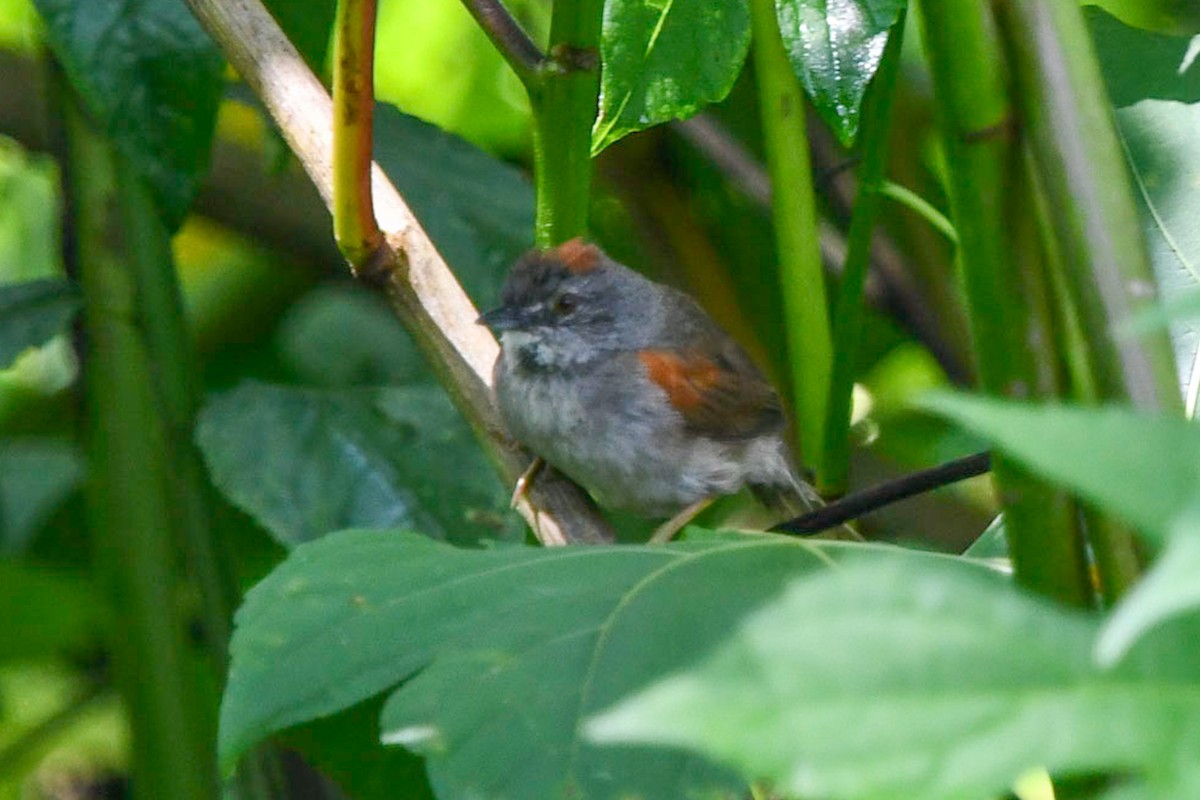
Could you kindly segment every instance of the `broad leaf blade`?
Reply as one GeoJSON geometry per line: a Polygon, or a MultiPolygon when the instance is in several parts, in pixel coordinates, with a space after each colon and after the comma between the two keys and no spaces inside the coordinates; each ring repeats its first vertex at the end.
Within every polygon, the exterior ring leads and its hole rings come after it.
{"type": "Polygon", "coordinates": [[[767,779],[784,794],[838,798],[947,798],[991,796],[1004,790],[1024,770],[1038,765],[1065,772],[1156,770],[1200,744],[1200,673],[1194,660],[1195,647],[1165,648],[1126,670],[1104,674],[1092,666],[1089,653],[1097,625],[1093,619],[1035,600],[1001,579],[967,563],[948,560],[904,564],[896,559],[876,558],[794,580],[782,597],[748,619],[715,653],[695,667],[651,686],[586,724],[587,735],[598,741],[655,743],[692,747],[740,767],[747,776],[767,779]]]}
{"type": "Polygon", "coordinates": [[[533,190],[527,179],[516,169],[492,157],[462,139],[385,104],[377,104],[375,130],[377,160],[399,190],[469,294],[478,302],[494,300],[508,265],[533,243],[533,190]]]}
{"type": "Polygon", "coordinates": [[[0,369],[7,369],[20,354],[30,348],[42,345],[63,331],[81,305],[77,287],[64,280],[47,278],[0,286],[0,369]]]}
{"type": "Polygon", "coordinates": [[[429,386],[352,390],[314,390],[249,382],[214,398],[201,414],[196,438],[217,487],[236,505],[252,515],[287,548],[336,530],[357,526],[405,526],[440,538],[452,533],[460,541],[519,536],[519,525],[507,508],[505,489],[495,479],[471,434],[439,388],[429,386]]]}
{"type": "Polygon", "coordinates": [[[746,0],[661,0],[652,3],[641,0],[610,0],[605,6],[601,49],[602,59],[600,110],[594,127],[592,151],[596,153],[626,135],[666,121],[690,116],[706,105],[722,100],[729,92],[741,70],[750,42],[749,13],[746,0]]]}
{"type": "Polygon", "coordinates": [[[9,440],[0,442],[0,556],[13,555],[22,552],[33,536],[55,510],[80,484],[84,475],[84,460],[72,444],[53,440],[32,440],[9,440]]]}
{"type": "Polygon", "coordinates": [[[220,54],[182,0],[34,0],[47,25],[47,39],[87,109],[153,189],[167,224],[174,229],[181,223],[207,168],[222,84],[220,54]]]}
{"type": "Polygon", "coordinates": [[[1019,403],[940,393],[931,397],[923,405],[990,440],[995,446],[1036,473],[1072,489],[1087,500],[1132,522],[1148,535],[1164,539],[1190,509],[1200,478],[1200,429],[1181,418],[1144,417],[1122,408],[1089,408],[1019,403]]]}
{"type": "Polygon", "coordinates": [[[1187,529],[1178,531],[1170,540],[1151,570],[1122,601],[1104,627],[1096,646],[1096,658],[1102,665],[1110,665],[1120,660],[1136,642],[1150,630],[1159,626],[1169,619],[1183,615],[1196,613],[1200,606],[1200,530],[1194,522],[1187,529]]]}
{"type": "MultiPolygon", "coordinates": [[[[1200,180],[1200,63],[1191,38],[1166,36],[1129,27],[1097,8],[1088,8],[1088,18],[1108,90],[1116,110],[1117,126],[1131,167],[1139,213],[1162,297],[1167,304],[1200,287],[1200,227],[1194,223],[1200,216],[1200,198],[1195,188],[1200,180]]],[[[1200,392],[1200,328],[1194,319],[1176,319],[1171,326],[1179,377],[1185,393],[1189,413],[1194,413],[1200,392]]]]}
{"type": "Polygon", "coordinates": [[[795,71],[817,110],[846,147],[851,145],[857,133],[861,104],[867,88],[880,62],[890,29],[906,5],[906,0],[776,0],[776,11],[786,50],[795,71]]]}
{"type": "Polygon", "coordinates": [[[738,789],[739,781],[701,761],[667,750],[599,751],[577,738],[579,719],[654,678],[694,660],[732,630],[740,616],[773,595],[790,576],[823,567],[844,545],[815,546],[778,536],[657,547],[602,547],[555,550],[521,547],[465,552],[412,534],[350,530],[302,546],[251,592],[238,616],[229,685],[223,702],[220,750],[226,768],[246,748],[274,731],[345,708],[409,679],[390,699],[382,717],[384,739],[421,751],[440,796],[557,797],[574,789],[588,797],[644,796],[676,797],[738,789]]]}

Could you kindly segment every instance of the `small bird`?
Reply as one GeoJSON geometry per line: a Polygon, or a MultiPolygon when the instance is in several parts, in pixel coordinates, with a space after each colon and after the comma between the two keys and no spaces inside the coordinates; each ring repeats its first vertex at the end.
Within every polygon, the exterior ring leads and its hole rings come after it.
{"type": "MultiPolygon", "coordinates": [[[[688,295],[648,279],[612,259],[595,246],[576,238],[554,249],[527,253],[513,265],[502,290],[502,305],[478,318],[498,336],[502,348],[494,368],[494,385],[501,417],[512,437],[590,492],[601,505],[655,518],[677,516],[676,529],[713,498],[749,487],[766,505],[797,514],[819,503],[816,493],[796,475],[781,433],[786,423],[777,394],[743,349],[688,295]]],[[[669,538],[675,531],[661,528],[655,538],[669,538]]]]}

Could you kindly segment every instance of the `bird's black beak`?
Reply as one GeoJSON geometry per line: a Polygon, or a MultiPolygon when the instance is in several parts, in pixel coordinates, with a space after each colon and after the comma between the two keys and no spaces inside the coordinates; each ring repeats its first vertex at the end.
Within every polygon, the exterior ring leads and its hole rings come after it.
{"type": "Polygon", "coordinates": [[[493,333],[498,334],[521,327],[525,319],[520,309],[509,306],[501,306],[482,314],[475,322],[487,326],[493,333]]]}

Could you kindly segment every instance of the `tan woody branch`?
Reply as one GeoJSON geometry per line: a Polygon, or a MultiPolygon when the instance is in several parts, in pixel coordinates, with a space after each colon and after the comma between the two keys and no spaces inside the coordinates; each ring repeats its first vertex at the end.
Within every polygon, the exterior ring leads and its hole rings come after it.
{"type": "MultiPolygon", "coordinates": [[[[476,309],[393,184],[375,164],[371,167],[374,213],[385,242],[366,269],[359,269],[359,277],[384,291],[456,406],[469,422],[505,482],[514,483],[532,459],[505,436],[491,399],[490,375],[499,348],[489,332],[475,324],[476,309]]],[[[268,110],[329,209],[333,201],[333,110],[329,94],[258,0],[187,0],[194,13],[222,48],[227,58],[268,110]]],[[[539,479],[517,508],[545,544],[610,541],[612,532],[588,497],[577,486],[559,477],[547,475],[539,479]]]]}

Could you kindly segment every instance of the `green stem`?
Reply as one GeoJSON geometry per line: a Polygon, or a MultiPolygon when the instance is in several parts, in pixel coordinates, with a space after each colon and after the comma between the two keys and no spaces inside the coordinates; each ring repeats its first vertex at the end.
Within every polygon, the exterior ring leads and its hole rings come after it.
{"type": "Polygon", "coordinates": [[[903,185],[885,180],[880,187],[880,194],[904,206],[925,220],[953,244],[958,245],[958,234],[950,220],[928,201],[903,185]]]}
{"type": "MultiPolygon", "coordinates": [[[[1121,337],[1116,333],[1134,314],[1155,302],[1155,281],[1142,235],[1125,161],[1100,71],[1081,9],[1071,3],[1046,3],[1041,0],[1010,0],[997,6],[1016,79],[1023,128],[1028,131],[1032,154],[1061,262],[1062,285],[1087,335],[1086,366],[1100,401],[1126,402],[1145,413],[1183,414],[1170,343],[1165,332],[1139,337],[1121,337]]],[[[1092,518],[1089,528],[1106,600],[1113,603],[1137,580],[1141,567],[1137,545],[1129,528],[1112,520],[1092,518]]]]}
{"type": "Polygon", "coordinates": [[[819,482],[824,493],[838,495],[844,493],[848,482],[853,384],[857,365],[864,315],[863,290],[871,255],[871,239],[881,203],[881,191],[884,181],[895,86],[904,35],[905,16],[903,12],[892,28],[877,72],[865,104],[858,148],[862,158],[857,174],[858,186],[848,237],[847,253],[835,310],[833,339],[835,347],[825,429],[824,465],[819,482]]]}
{"type": "Polygon", "coordinates": [[[573,0],[554,4],[550,34],[549,62],[542,68],[541,79],[530,97],[533,110],[536,200],[535,238],[538,247],[549,247],[586,232],[590,197],[591,169],[591,134],[598,108],[599,78],[599,48],[604,0],[573,0]]]}
{"type": "Polygon", "coordinates": [[[772,0],[751,0],[750,5],[754,45],[754,61],[768,166],[773,186],[772,205],[794,402],[796,406],[797,433],[805,461],[815,468],[819,487],[825,483],[824,430],[833,359],[826,290],[821,259],[809,149],[806,134],[804,97],[783,45],[772,0]]]}
{"type": "MultiPolygon", "coordinates": [[[[1020,176],[1020,157],[1014,138],[1002,52],[985,0],[966,3],[943,0],[923,0],[922,19],[948,161],[950,202],[960,242],[958,252],[981,385],[987,394],[1017,398],[1058,394],[1058,361],[1050,331],[1041,266],[1022,249],[1022,242],[1034,240],[1035,225],[1020,176]]],[[[1007,537],[1018,581],[1034,590],[1073,605],[1089,605],[1091,597],[1083,545],[1070,499],[998,456],[992,472],[1005,509],[1007,537]]]]}
{"type": "Polygon", "coordinates": [[[177,614],[172,536],[173,521],[169,500],[165,424],[159,413],[150,351],[139,311],[141,288],[132,269],[131,241],[122,219],[121,175],[132,171],[90,127],[72,100],[64,104],[68,142],[68,191],[75,216],[78,268],[85,299],[84,327],[87,338],[87,374],[89,480],[86,491],[96,575],[111,596],[116,614],[109,628],[114,676],[131,716],[133,777],[137,799],[201,800],[218,796],[212,746],[190,690],[182,626],[177,614]]]}

